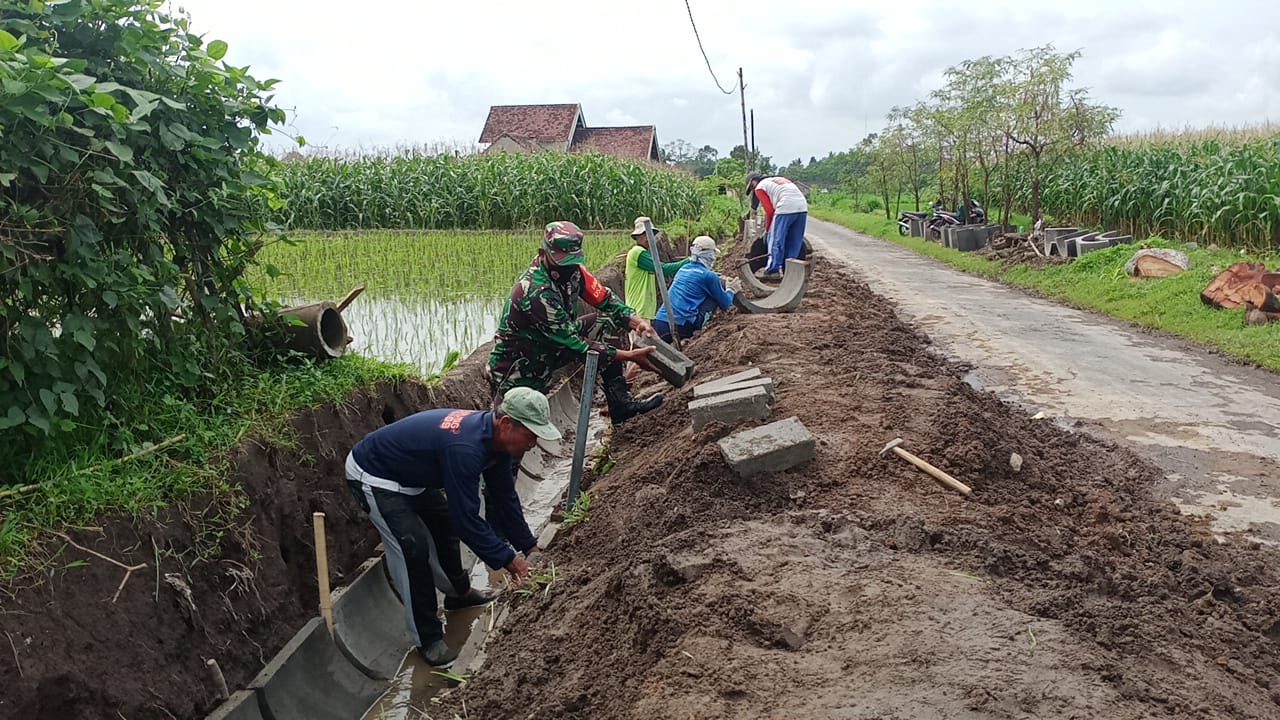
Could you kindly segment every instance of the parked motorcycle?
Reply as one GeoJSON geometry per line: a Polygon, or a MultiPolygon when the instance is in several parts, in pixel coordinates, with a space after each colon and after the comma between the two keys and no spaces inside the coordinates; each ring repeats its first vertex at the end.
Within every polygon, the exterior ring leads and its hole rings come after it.
{"type": "MultiPolygon", "coordinates": [[[[900,235],[905,236],[909,234],[910,230],[910,221],[915,220],[927,222],[929,219],[930,211],[900,211],[897,220],[900,235]]],[[[934,212],[940,211],[942,207],[941,201],[935,201],[931,206],[931,211],[934,212]]]]}
{"type": "Polygon", "coordinates": [[[976,199],[969,199],[968,223],[973,224],[985,224],[987,220],[987,216],[985,211],[976,199]]]}

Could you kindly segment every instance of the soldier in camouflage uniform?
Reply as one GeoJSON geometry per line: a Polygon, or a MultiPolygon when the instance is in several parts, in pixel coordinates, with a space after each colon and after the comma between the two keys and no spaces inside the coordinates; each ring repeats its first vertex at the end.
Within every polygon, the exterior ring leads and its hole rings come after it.
{"type": "Polygon", "coordinates": [[[489,363],[489,378],[499,403],[502,395],[513,387],[526,386],[544,393],[554,372],[564,364],[583,359],[589,349],[600,353],[602,382],[612,423],[619,424],[634,416],[658,408],[664,399],[660,393],[642,401],[632,396],[623,374],[624,361],[634,362],[646,369],[654,369],[646,356],[655,348],[622,349],[603,340],[623,335],[628,328],[646,335],[655,335],[651,326],[583,267],[582,232],[573,222],[559,221],[546,225],[543,245],[534,261],[515,285],[503,311],[489,363]],[[579,318],[575,310],[579,297],[599,311],[579,318]]]}

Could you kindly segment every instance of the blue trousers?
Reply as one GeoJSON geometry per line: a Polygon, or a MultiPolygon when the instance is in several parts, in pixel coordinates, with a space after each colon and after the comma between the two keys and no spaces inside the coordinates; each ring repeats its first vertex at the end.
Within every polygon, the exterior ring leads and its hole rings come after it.
{"type": "Polygon", "coordinates": [[[774,215],[768,243],[769,258],[765,272],[781,272],[784,268],[786,259],[798,257],[801,251],[807,222],[807,212],[774,215]]]}
{"type": "MultiPolygon", "coordinates": [[[[702,301],[698,309],[698,314],[692,322],[684,323],[677,326],[677,330],[680,338],[685,339],[691,338],[695,332],[701,329],[714,311],[718,306],[713,298],[708,297],[702,301]]],[[[666,320],[655,319],[651,324],[661,339],[667,342],[671,342],[673,338],[670,324],[666,320]]]]}

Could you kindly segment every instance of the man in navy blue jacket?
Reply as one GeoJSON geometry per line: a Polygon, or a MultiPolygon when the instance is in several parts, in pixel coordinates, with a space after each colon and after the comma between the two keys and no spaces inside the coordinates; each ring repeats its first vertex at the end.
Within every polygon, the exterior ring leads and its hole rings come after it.
{"type": "Polygon", "coordinates": [[[708,236],[698,236],[693,242],[691,248],[691,261],[677,272],[668,291],[668,296],[675,322],[670,321],[665,305],[659,307],[652,327],[664,341],[672,342],[673,329],[682,338],[689,338],[704,325],[716,308],[727,311],[733,304],[734,292],[726,289],[721,278],[711,269],[718,252],[714,240],[708,236]]]}
{"type": "Polygon", "coordinates": [[[449,667],[458,655],[443,640],[443,627],[437,615],[436,587],[445,592],[445,610],[485,604],[493,597],[472,589],[461,561],[459,538],[491,569],[506,569],[520,583],[531,569],[525,558],[540,549],[525,520],[514,483],[513,460],[534,447],[538,439],[559,440],[562,434],[550,421],[549,401],[543,394],[525,386],[509,389],[497,411],[438,409],[416,413],[370,433],[353,447],[345,462],[348,486],[381,535],[391,578],[404,604],[408,631],[422,657],[434,667],[449,667]],[[486,519],[481,517],[480,478],[485,482],[486,519]]]}

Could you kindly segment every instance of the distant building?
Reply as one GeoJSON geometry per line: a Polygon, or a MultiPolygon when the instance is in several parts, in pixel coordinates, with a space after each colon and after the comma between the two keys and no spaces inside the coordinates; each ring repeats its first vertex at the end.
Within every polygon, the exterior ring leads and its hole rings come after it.
{"type": "Polygon", "coordinates": [[[660,154],[655,125],[588,128],[579,104],[551,104],[546,105],[516,105],[492,106],[479,140],[486,148],[484,152],[526,153],[543,151],[562,152],[579,152],[591,150],[621,158],[659,162],[660,154]]]}

